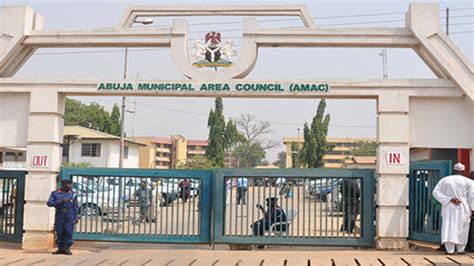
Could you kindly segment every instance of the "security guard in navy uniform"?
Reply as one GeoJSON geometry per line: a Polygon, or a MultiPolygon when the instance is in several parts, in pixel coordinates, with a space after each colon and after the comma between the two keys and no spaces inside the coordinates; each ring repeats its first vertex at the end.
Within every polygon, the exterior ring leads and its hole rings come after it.
{"type": "Polygon", "coordinates": [[[50,207],[55,207],[56,211],[55,216],[55,224],[54,228],[56,233],[56,243],[58,248],[59,249],[52,253],[55,255],[59,254],[72,255],[70,248],[73,243],[73,237],[74,225],[78,220],[78,205],[76,193],[72,189],[72,180],[61,180],[61,188],[52,192],[48,200],[47,205],[50,207]]]}
{"type": "MultiPolygon", "coordinates": [[[[265,231],[268,231],[273,224],[278,223],[282,224],[275,226],[275,231],[286,232],[287,228],[286,223],[287,219],[284,211],[277,203],[279,198],[274,197],[270,197],[265,200],[267,205],[267,211],[262,205],[258,204],[255,206],[260,209],[263,214],[263,218],[259,220],[254,222],[251,226],[253,233],[253,235],[258,236],[264,236],[265,231]]],[[[257,248],[261,249],[265,247],[264,245],[258,245],[257,248]]]]}

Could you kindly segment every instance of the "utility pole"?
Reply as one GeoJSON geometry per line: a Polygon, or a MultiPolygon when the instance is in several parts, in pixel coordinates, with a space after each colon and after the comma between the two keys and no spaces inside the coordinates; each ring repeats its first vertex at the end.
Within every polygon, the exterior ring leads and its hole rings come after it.
{"type": "Polygon", "coordinates": [[[383,69],[383,79],[388,79],[388,62],[387,49],[382,49],[382,52],[378,55],[382,57],[383,69]]]}
{"type": "Polygon", "coordinates": [[[297,159],[296,157],[297,168],[301,167],[300,166],[300,142],[299,144],[300,140],[300,128],[297,128],[298,133],[297,136],[297,155],[296,153],[297,159]]]}
{"type": "Polygon", "coordinates": [[[449,35],[449,7],[447,7],[446,10],[446,34],[449,35]]]}
{"type": "MultiPolygon", "coordinates": [[[[126,106],[125,104],[126,98],[124,95],[122,98],[121,114],[120,133],[120,149],[119,164],[119,168],[123,168],[124,152],[124,130],[125,116],[126,106]]],[[[125,50],[124,59],[124,63],[123,78],[127,80],[127,75],[128,47],[126,47],[125,50]]]]}
{"type": "MultiPolygon", "coordinates": [[[[132,122],[132,127],[131,136],[135,136],[134,131],[135,124],[136,112],[136,97],[134,97],[133,115],[132,122]]],[[[136,80],[140,79],[139,78],[139,72],[137,72],[136,76],[136,80]]]]}

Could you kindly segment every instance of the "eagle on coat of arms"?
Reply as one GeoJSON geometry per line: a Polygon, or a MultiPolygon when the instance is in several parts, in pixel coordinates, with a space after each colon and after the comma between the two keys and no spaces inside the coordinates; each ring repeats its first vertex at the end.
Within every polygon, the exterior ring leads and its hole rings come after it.
{"type": "Polygon", "coordinates": [[[194,50],[192,54],[194,60],[193,65],[199,68],[206,67],[228,67],[232,66],[232,57],[236,55],[236,51],[232,49],[233,44],[232,40],[226,40],[222,45],[221,38],[221,33],[212,31],[206,34],[204,44],[199,40],[197,39],[193,41],[194,50]]]}

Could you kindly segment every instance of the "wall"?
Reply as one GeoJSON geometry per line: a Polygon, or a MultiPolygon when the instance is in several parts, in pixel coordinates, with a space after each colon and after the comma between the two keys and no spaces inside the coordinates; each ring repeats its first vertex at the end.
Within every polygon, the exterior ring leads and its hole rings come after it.
{"type": "Polygon", "coordinates": [[[119,167],[120,153],[120,142],[118,141],[109,141],[111,140],[107,141],[108,147],[108,151],[107,149],[108,154],[107,161],[107,165],[106,167],[114,168],[118,168],[119,167]]]}
{"type": "Polygon", "coordinates": [[[0,93],[0,147],[26,147],[27,145],[28,122],[30,98],[29,94],[23,93],[9,94],[11,93],[0,93]]]}
{"type": "Polygon", "coordinates": [[[129,148],[128,159],[124,159],[124,168],[138,168],[139,166],[139,146],[137,145],[135,145],[125,142],[125,146],[128,146],[129,148]]]}
{"type": "Polygon", "coordinates": [[[474,116],[474,106],[463,99],[430,99],[412,98],[410,101],[410,147],[450,148],[471,148],[474,142],[474,126],[472,122],[472,116],[474,116]]]}
{"type": "Polygon", "coordinates": [[[418,161],[429,160],[430,158],[430,150],[426,148],[427,149],[414,149],[410,150],[410,161],[418,161]]]}
{"type": "Polygon", "coordinates": [[[69,161],[72,162],[76,163],[83,162],[87,162],[91,163],[93,167],[108,167],[107,157],[108,153],[108,145],[107,141],[91,140],[79,140],[70,145],[70,154],[69,161]],[[82,157],[81,154],[81,144],[84,143],[101,143],[101,152],[100,157],[82,157]]]}

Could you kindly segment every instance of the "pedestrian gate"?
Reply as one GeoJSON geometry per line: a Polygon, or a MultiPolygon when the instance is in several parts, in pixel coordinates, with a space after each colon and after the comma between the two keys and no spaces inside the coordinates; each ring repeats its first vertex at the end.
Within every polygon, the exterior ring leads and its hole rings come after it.
{"type": "Polygon", "coordinates": [[[80,217],[74,238],[80,240],[130,241],[145,242],[255,244],[318,245],[372,246],[374,234],[373,170],[339,169],[272,170],[261,169],[200,171],[196,170],[118,169],[67,168],[62,170],[61,179],[71,179],[78,196],[80,217]],[[266,223],[264,217],[276,216],[275,209],[270,209],[265,199],[273,197],[277,199],[277,203],[287,218],[266,223]],[[256,206],[261,205],[267,216],[256,206]],[[252,224],[260,220],[260,226],[252,224]]]}
{"type": "Polygon", "coordinates": [[[22,171],[12,171],[0,170],[0,240],[20,242],[22,238],[23,222],[24,194],[24,188],[26,172],[22,171]]]}
{"type": "Polygon", "coordinates": [[[410,173],[409,180],[410,184],[409,191],[410,198],[409,211],[410,221],[409,228],[410,226],[409,235],[410,239],[440,243],[440,231],[441,219],[440,215],[441,209],[441,205],[433,198],[432,193],[435,186],[441,178],[451,174],[451,161],[418,161],[410,163],[410,173]]]}

